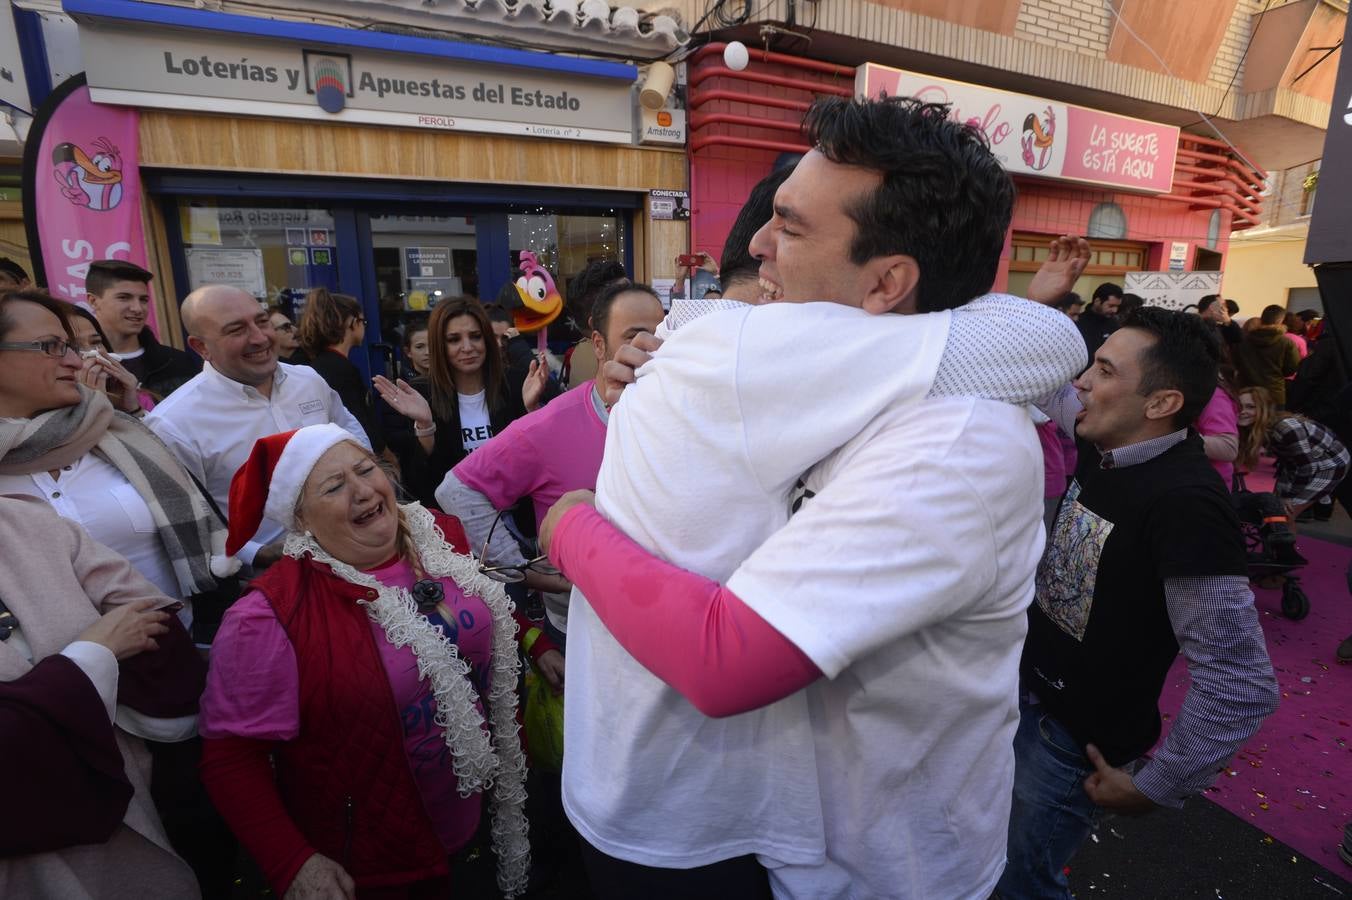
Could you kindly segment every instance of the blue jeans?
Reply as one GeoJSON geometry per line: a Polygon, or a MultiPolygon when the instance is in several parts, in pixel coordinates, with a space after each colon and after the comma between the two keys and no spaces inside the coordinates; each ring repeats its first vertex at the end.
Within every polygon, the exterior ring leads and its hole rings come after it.
{"type": "Polygon", "coordinates": [[[1008,841],[1008,864],[996,890],[1001,900],[1067,900],[1071,897],[1064,869],[1086,839],[1100,816],[1100,811],[1085,792],[1082,785],[1094,768],[1069,732],[1037,703],[1020,702],[1020,723],[1014,740],[1016,771],[1008,841]]]}

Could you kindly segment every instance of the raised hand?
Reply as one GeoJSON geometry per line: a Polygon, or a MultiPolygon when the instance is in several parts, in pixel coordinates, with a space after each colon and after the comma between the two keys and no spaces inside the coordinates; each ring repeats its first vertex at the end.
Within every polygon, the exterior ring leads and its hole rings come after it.
{"type": "Polygon", "coordinates": [[[541,398],[548,383],[549,375],[549,368],[539,357],[531,360],[528,374],[522,386],[522,396],[524,407],[528,412],[539,408],[541,398]]]}
{"type": "Polygon", "coordinates": [[[120,361],[99,350],[97,355],[86,357],[81,375],[81,382],[92,388],[105,392],[116,408],[129,413],[134,413],[140,409],[140,400],[138,394],[139,383],[135,376],[122,365],[120,361]]]}
{"type": "Polygon", "coordinates": [[[1091,257],[1091,252],[1087,241],[1078,236],[1063,235],[1051,241],[1049,256],[1036,273],[1029,285],[1027,295],[1028,299],[1047,305],[1054,304],[1071,291],[1076,281],[1083,273],[1091,257]]]}
{"type": "Polygon", "coordinates": [[[394,410],[412,421],[417,425],[430,425],[433,421],[431,410],[426,398],[401,378],[394,384],[385,377],[378,375],[373,380],[373,386],[382,399],[394,410]]]}

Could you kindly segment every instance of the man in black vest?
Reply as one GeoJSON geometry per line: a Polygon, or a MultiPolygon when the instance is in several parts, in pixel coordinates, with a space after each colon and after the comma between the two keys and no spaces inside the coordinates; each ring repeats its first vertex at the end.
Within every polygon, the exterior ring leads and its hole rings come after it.
{"type": "Polygon", "coordinates": [[[1119,285],[1108,282],[1099,285],[1093,293],[1090,305],[1075,321],[1086,344],[1088,358],[1092,361],[1095,354],[1104,341],[1120,326],[1116,315],[1123,300],[1123,288],[1119,285]]]}
{"type": "Polygon", "coordinates": [[[1043,410],[1101,451],[1101,461],[1082,465],[1060,508],[1039,569],[1021,668],[1021,722],[1015,739],[1016,771],[1007,868],[997,890],[1002,900],[1070,897],[1064,870],[1103,810],[1140,814],[1161,806],[1177,807],[1211,783],[1220,768],[1276,708],[1279,694],[1247,580],[1245,548],[1227,490],[1204,456],[1201,439],[1189,426],[1215,391],[1219,350],[1209,322],[1187,314],[1146,307],[1105,340],[1089,369],[1043,410]],[[1160,736],[1159,694],[1180,647],[1188,659],[1191,686],[1172,731],[1147,763],[1141,761],[1160,736]]]}

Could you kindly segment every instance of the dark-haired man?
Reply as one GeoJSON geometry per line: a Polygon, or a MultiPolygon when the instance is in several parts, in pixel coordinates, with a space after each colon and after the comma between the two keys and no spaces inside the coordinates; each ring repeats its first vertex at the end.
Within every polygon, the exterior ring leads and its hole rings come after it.
{"type": "Polygon", "coordinates": [[[1243,343],[1236,348],[1234,358],[1244,385],[1266,388],[1276,405],[1284,407],[1286,400],[1286,379],[1297,371],[1300,361],[1300,353],[1294,342],[1287,338],[1285,324],[1286,308],[1274,304],[1263,308],[1259,326],[1248,331],[1244,336],[1243,343]]]}
{"type": "Polygon", "coordinates": [[[771,219],[751,239],[761,304],[721,310],[681,324],[612,411],[594,511],[575,493],[554,506],[541,532],[552,557],[577,586],[570,609],[565,806],[586,843],[592,886],[600,897],[767,896],[766,873],[781,897],[986,897],[1004,861],[1019,655],[1041,542],[1041,458],[1033,427],[1021,407],[985,399],[1008,389],[1038,397],[1083,368],[1083,341],[1065,315],[1011,297],[985,294],[995,275],[1013,203],[1013,185],[976,130],[947,119],[948,108],[889,98],[884,101],[821,101],[806,117],[812,150],[776,191],[771,219]]]}
{"type": "Polygon", "coordinates": [[[1228,303],[1217,294],[1203,296],[1198,302],[1197,307],[1198,314],[1205,320],[1213,324],[1219,339],[1228,347],[1233,347],[1243,343],[1244,333],[1238,323],[1234,322],[1228,303]]]}
{"type": "Polygon", "coordinates": [[[1095,288],[1088,308],[1083,311],[1076,322],[1085,343],[1088,359],[1092,360],[1097,350],[1103,343],[1120,325],[1116,316],[1123,299],[1123,288],[1119,285],[1108,281],[1095,288]]]}
{"type": "MultiPolygon", "coordinates": [[[[613,260],[596,260],[589,263],[569,281],[566,303],[566,313],[579,334],[590,335],[592,331],[589,324],[592,305],[600,295],[610,284],[630,278],[620,262],[613,260]]],[[[565,367],[565,388],[570,389],[594,379],[597,373],[598,361],[594,354],[590,337],[584,337],[573,346],[568,356],[565,367]]]]}
{"type": "Polygon", "coordinates": [[[159,343],[147,324],[150,300],[149,289],[152,274],[136,264],[122,260],[98,260],[91,263],[86,276],[86,298],[109,341],[111,353],[158,401],[183,385],[200,371],[200,364],[184,351],[159,343]]]}
{"type": "Polygon", "coordinates": [[[1014,742],[1017,766],[1009,835],[1009,863],[997,889],[1002,900],[1070,898],[1064,869],[1102,812],[1143,813],[1160,806],[1177,807],[1204,788],[1278,704],[1278,691],[1248,582],[1244,541],[1228,493],[1205,456],[1200,437],[1189,427],[1215,391],[1219,351],[1209,323],[1189,314],[1145,307],[1105,341],[1091,366],[1045,410],[1062,426],[1095,445],[1103,455],[1097,469],[1084,466],[1064,498],[1037,574],[1036,602],[1029,612],[1029,631],[1021,662],[1021,722],[1014,742]],[[1188,661],[1192,684],[1174,726],[1148,763],[1140,760],[1160,736],[1159,694],[1180,647],[1188,661]]]}

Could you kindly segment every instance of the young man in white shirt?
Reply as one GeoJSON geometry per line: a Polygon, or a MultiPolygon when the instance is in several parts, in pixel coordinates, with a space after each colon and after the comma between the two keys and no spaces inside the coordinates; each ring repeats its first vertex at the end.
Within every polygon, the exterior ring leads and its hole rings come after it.
{"type": "MultiPolygon", "coordinates": [[[[278,363],[269,311],[253,297],[236,287],[209,284],[194,291],[182,303],[181,315],[191,348],[205,360],[204,370],[154,409],[145,420],[213,497],[227,517],[230,483],[259,438],[313,424],[334,423],[350,432],[361,446],[371,446],[360,424],[318,373],[308,367],[278,363]]],[[[261,570],[280,558],[283,526],[266,519],[255,537],[238,555],[245,564],[261,570]]]]}
{"type": "Polygon", "coordinates": [[[774,219],[754,237],[764,299],[770,306],[713,313],[679,328],[613,412],[594,510],[568,508],[585,498],[568,494],[547,518],[540,539],[575,585],[566,722],[565,805],[583,837],[599,896],[686,896],[732,881],[746,897],[765,893],[765,865],[777,895],[797,897],[988,897],[1003,865],[1013,764],[1019,654],[1041,541],[1041,450],[1023,409],[977,396],[1023,402],[1051,391],[1084,366],[1083,343],[1067,318],[1012,298],[981,294],[994,279],[1013,203],[1012,183],[974,131],[946,119],[946,108],[890,99],[882,102],[827,101],[808,115],[815,145],[777,194],[774,219]]]}

